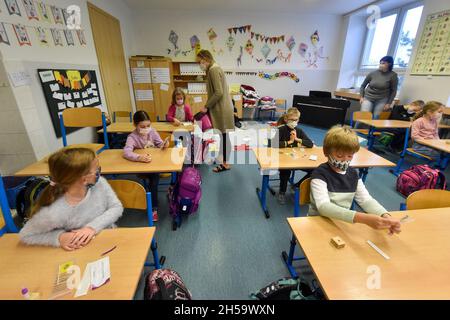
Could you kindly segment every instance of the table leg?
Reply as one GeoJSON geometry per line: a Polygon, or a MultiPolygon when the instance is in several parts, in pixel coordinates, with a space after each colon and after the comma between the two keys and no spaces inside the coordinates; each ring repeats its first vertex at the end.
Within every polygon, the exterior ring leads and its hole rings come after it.
{"type": "Polygon", "coordinates": [[[292,278],[298,278],[298,275],[293,265],[293,261],[303,260],[307,258],[303,257],[294,257],[294,253],[296,245],[296,240],[294,235],[293,234],[290,244],[289,254],[285,253],[287,252],[285,251],[282,252],[282,258],[292,278]]]}
{"type": "Polygon", "coordinates": [[[390,172],[397,176],[399,175],[401,171],[401,167],[404,161],[404,156],[405,158],[406,151],[408,144],[409,135],[410,131],[410,127],[406,128],[404,144],[404,146],[396,167],[392,172],[390,169],[390,172]]]}
{"type": "Polygon", "coordinates": [[[368,174],[369,168],[360,168],[359,171],[359,175],[363,182],[365,182],[368,174]]]}
{"type": "Polygon", "coordinates": [[[262,185],[260,190],[260,188],[256,188],[256,192],[261,205],[263,210],[266,217],[266,218],[270,218],[270,215],[268,209],[267,210],[266,197],[267,192],[269,185],[268,187],[269,181],[269,175],[263,175],[262,180],[262,185]]]}
{"type": "Polygon", "coordinates": [[[300,203],[299,205],[300,197],[300,190],[297,186],[295,189],[295,194],[294,198],[295,203],[294,204],[294,217],[299,217],[300,213],[300,203]]]}
{"type": "Polygon", "coordinates": [[[369,130],[368,137],[368,150],[371,151],[373,150],[374,139],[374,135],[373,134],[375,129],[372,125],[369,130]]]}

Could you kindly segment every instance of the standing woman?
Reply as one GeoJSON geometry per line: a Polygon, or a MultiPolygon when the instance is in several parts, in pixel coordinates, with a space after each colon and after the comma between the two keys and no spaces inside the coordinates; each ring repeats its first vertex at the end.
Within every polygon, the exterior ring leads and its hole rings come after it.
{"type": "Polygon", "coordinates": [[[374,114],[374,118],[378,118],[379,114],[383,111],[389,111],[397,93],[398,77],[396,72],[392,71],[394,62],[392,56],[385,56],[380,61],[379,69],[368,74],[360,88],[360,95],[361,111],[369,111],[374,114]]]}
{"type": "Polygon", "coordinates": [[[233,107],[225,75],[222,69],[214,60],[211,54],[208,50],[200,50],[197,55],[197,61],[200,65],[201,69],[206,72],[207,84],[207,89],[208,99],[205,106],[201,111],[206,113],[208,110],[212,121],[213,128],[219,130],[222,134],[222,149],[223,163],[214,168],[213,172],[220,172],[230,170],[231,166],[227,162],[229,159],[231,144],[227,130],[234,130],[234,124],[233,107]]]}

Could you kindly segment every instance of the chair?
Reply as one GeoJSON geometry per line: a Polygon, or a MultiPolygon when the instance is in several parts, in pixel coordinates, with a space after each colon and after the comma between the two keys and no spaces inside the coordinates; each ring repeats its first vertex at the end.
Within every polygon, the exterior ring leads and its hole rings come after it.
{"type": "Polygon", "coordinates": [[[113,114],[113,122],[116,123],[117,117],[122,118],[129,118],[129,122],[132,122],[132,112],[124,111],[114,111],[113,114]]]}
{"type": "Polygon", "coordinates": [[[3,217],[3,219],[0,219],[0,236],[7,232],[13,233],[17,233],[18,231],[13,219],[8,202],[5,188],[4,187],[3,179],[1,175],[0,176],[0,209],[1,213],[0,218],[3,217]]]}
{"type": "Polygon", "coordinates": [[[332,96],[331,92],[325,91],[316,91],[312,90],[314,91],[309,91],[309,97],[320,98],[332,98],[332,96]]]}
{"type": "Polygon", "coordinates": [[[286,113],[287,109],[287,104],[286,99],[275,99],[275,104],[277,107],[276,112],[281,113],[286,113]]]}
{"type": "MultiPolygon", "coordinates": [[[[109,183],[121,202],[124,208],[142,210],[146,210],[148,221],[148,226],[153,227],[152,205],[151,198],[151,193],[146,191],[143,186],[138,183],[134,181],[126,180],[108,180],[109,183]]],[[[145,262],[145,266],[153,266],[159,270],[164,263],[166,257],[162,256],[160,260],[158,257],[157,245],[155,240],[153,237],[152,241],[151,246],[154,262],[153,264],[145,262]]]]}
{"type": "MultiPolygon", "coordinates": [[[[299,217],[300,205],[306,205],[310,203],[310,194],[311,188],[310,186],[311,182],[311,178],[307,178],[309,179],[305,179],[295,191],[295,195],[294,214],[295,217],[299,217]]],[[[283,259],[290,273],[293,278],[298,278],[297,273],[292,265],[293,261],[304,260],[306,257],[294,257],[294,253],[296,244],[296,240],[293,234],[290,244],[290,249],[288,255],[284,250],[282,254],[283,259]]]]}
{"type": "Polygon", "coordinates": [[[60,116],[60,125],[63,142],[64,147],[67,147],[66,127],[103,127],[103,133],[105,144],[87,143],[89,144],[74,144],[69,147],[83,147],[92,149],[98,153],[104,150],[109,148],[106,120],[105,116],[100,109],[91,107],[85,107],[83,108],[73,108],[65,109],[60,116]]]}
{"type": "Polygon", "coordinates": [[[406,208],[409,210],[427,209],[432,208],[441,208],[450,207],[450,191],[446,190],[432,189],[423,189],[425,190],[420,190],[412,193],[407,197],[406,202],[406,208]]]}
{"type": "Polygon", "coordinates": [[[391,112],[389,111],[383,111],[383,113],[382,111],[378,117],[379,120],[388,120],[390,118],[391,112]]]}

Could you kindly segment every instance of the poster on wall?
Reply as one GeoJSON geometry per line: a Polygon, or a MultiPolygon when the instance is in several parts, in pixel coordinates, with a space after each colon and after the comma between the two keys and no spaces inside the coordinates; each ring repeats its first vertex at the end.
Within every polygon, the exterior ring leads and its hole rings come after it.
{"type": "Polygon", "coordinates": [[[10,45],[10,42],[5,28],[4,23],[0,23],[0,43],[5,43],[6,45],[10,45]]]}
{"type": "Polygon", "coordinates": [[[60,24],[64,25],[63,16],[61,8],[51,5],[51,9],[55,23],[56,24],[60,24]]]}
{"type": "Polygon", "coordinates": [[[38,13],[35,6],[32,0],[22,0],[22,2],[29,20],[30,20],[34,19],[39,20],[38,13]]]}
{"type": "Polygon", "coordinates": [[[62,37],[60,31],[60,30],[51,28],[51,31],[55,46],[63,46],[63,42],[62,37]]]}
{"type": "Polygon", "coordinates": [[[37,5],[41,21],[45,21],[49,23],[51,23],[51,21],[49,13],[47,6],[44,2],[37,2],[37,5]]]}
{"type": "Polygon", "coordinates": [[[20,46],[27,45],[31,46],[31,42],[25,27],[24,25],[18,24],[17,25],[13,24],[13,27],[15,32],[20,46]]]}
{"type": "Polygon", "coordinates": [[[42,47],[43,46],[49,46],[49,41],[48,41],[46,32],[44,28],[40,27],[36,27],[35,29],[36,31],[36,35],[42,47]]]}
{"type": "Polygon", "coordinates": [[[74,46],[75,44],[72,32],[71,30],[64,30],[64,33],[66,40],[68,46],[74,46]]]}
{"type": "Polygon", "coordinates": [[[9,13],[11,15],[15,14],[21,16],[20,10],[18,4],[16,0],[5,0],[5,3],[9,13]]]}
{"type": "MultiPolygon", "coordinates": [[[[94,70],[79,70],[45,69],[38,69],[38,73],[41,83],[56,136],[61,138],[61,133],[59,119],[59,115],[67,108],[94,107],[101,108],[101,102],[96,74],[94,70]]],[[[72,133],[80,128],[66,128],[66,133],[72,133]]]]}
{"type": "Polygon", "coordinates": [[[85,38],[84,31],[82,30],[76,30],[77,35],[80,43],[80,45],[86,45],[87,43],[85,38]]]}

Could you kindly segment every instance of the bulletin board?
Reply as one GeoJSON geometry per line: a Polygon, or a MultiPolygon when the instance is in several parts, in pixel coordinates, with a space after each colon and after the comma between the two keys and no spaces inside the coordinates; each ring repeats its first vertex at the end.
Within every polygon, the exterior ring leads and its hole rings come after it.
{"type": "MultiPolygon", "coordinates": [[[[38,69],[38,73],[41,83],[51,118],[54,130],[57,137],[61,137],[61,132],[60,128],[59,115],[67,108],[98,107],[102,106],[96,74],[94,70],[73,70],[51,69],[38,69]]],[[[81,128],[66,128],[66,133],[71,133],[81,128]]]]}
{"type": "Polygon", "coordinates": [[[413,66],[411,70],[411,75],[450,75],[450,10],[446,10],[438,13],[428,15],[423,29],[421,38],[413,66]]]}

